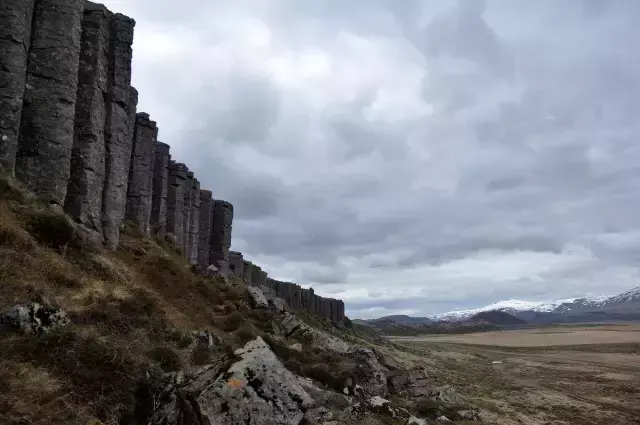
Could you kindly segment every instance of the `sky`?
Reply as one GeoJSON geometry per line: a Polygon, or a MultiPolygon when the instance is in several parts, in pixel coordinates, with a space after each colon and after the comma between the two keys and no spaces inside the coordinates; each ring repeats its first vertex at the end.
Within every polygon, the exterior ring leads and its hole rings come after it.
{"type": "Polygon", "coordinates": [[[158,124],[160,141],[170,144],[173,158],[188,165],[205,188],[234,205],[232,247],[276,278],[314,287],[316,294],[343,299],[350,318],[370,318],[393,314],[424,315],[480,306],[504,299],[543,300],[618,293],[639,285],[640,221],[638,193],[640,186],[640,26],[640,2],[636,0],[400,0],[181,0],[105,0],[107,7],[136,19],[132,84],[140,91],[139,111],[147,111],[158,124]]]}

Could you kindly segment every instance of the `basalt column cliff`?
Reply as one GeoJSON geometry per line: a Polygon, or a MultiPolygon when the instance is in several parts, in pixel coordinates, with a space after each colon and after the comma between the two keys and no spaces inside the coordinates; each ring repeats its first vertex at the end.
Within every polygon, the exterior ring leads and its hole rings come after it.
{"type": "Polygon", "coordinates": [[[114,14],[102,5],[80,0],[0,0],[0,167],[0,173],[17,179],[46,202],[63,209],[76,223],[83,241],[94,248],[114,250],[118,247],[121,229],[125,219],[135,223],[144,235],[165,239],[174,244],[191,264],[214,268],[285,300],[291,308],[302,309],[334,321],[344,320],[344,303],[339,300],[322,298],[296,284],[270,279],[260,267],[244,259],[242,253],[230,251],[234,209],[231,203],[213,197],[215,193],[201,188],[195,171],[172,159],[169,145],[158,141],[159,126],[148,113],[137,111],[138,93],[131,85],[132,50],[135,21],[121,14],[114,14]]]}

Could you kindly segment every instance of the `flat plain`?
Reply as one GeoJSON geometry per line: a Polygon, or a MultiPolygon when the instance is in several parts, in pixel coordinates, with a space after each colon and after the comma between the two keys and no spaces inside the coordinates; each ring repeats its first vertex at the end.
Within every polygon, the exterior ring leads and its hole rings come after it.
{"type": "Polygon", "coordinates": [[[436,335],[392,338],[395,342],[411,347],[413,352],[420,355],[427,369],[437,376],[439,383],[452,385],[467,399],[482,409],[484,422],[494,424],[517,424],[540,425],[545,424],[615,425],[640,424],[640,324],[627,324],[548,326],[543,328],[457,335],[436,335]]]}

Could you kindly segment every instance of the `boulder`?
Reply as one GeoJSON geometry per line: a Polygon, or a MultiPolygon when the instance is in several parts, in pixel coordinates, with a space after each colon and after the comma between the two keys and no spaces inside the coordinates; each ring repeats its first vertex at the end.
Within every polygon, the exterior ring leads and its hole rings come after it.
{"type": "Polygon", "coordinates": [[[381,365],[374,351],[368,348],[361,348],[359,347],[354,349],[350,355],[358,360],[358,367],[356,371],[357,379],[357,384],[361,386],[368,395],[386,397],[389,393],[387,385],[387,376],[388,370],[381,365]]]}
{"type": "Polygon", "coordinates": [[[322,331],[313,328],[305,323],[292,313],[285,312],[284,317],[281,323],[281,332],[285,337],[290,338],[294,337],[299,338],[310,338],[319,348],[339,354],[347,354],[350,349],[350,345],[341,339],[322,331]]]}
{"type": "Polygon", "coordinates": [[[391,377],[389,381],[390,390],[395,394],[412,398],[427,396],[433,389],[433,385],[424,370],[411,370],[409,371],[403,371],[391,377]]]}
{"type": "Polygon", "coordinates": [[[268,302],[261,289],[257,287],[249,286],[248,285],[247,290],[252,307],[257,308],[268,308],[268,302]]]}
{"type": "Polygon", "coordinates": [[[227,368],[212,367],[204,369],[193,377],[188,377],[181,385],[175,384],[161,399],[162,405],[157,409],[150,422],[151,425],[231,425],[240,424],[257,425],[262,424],[285,425],[298,425],[303,419],[306,411],[314,406],[314,401],[298,382],[298,378],[286,369],[262,339],[258,337],[234,353],[240,358],[227,368]]]}
{"type": "Polygon", "coordinates": [[[64,311],[54,308],[45,307],[38,303],[29,303],[31,304],[17,305],[0,315],[0,327],[5,327],[21,331],[28,334],[40,334],[47,331],[69,325],[72,322],[64,311]]]}

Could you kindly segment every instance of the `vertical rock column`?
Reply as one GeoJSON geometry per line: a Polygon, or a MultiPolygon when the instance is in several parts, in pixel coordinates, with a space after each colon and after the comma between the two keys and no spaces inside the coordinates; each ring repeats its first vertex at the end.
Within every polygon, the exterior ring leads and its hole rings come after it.
{"type": "Polygon", "coordinates": [[[260,282],[262,270],[261,267],[258,266],[254,264],[252,268],[251,279],[251,286],[255,286],[258,287],[260,286],[260,282]]]}
{"type": "Polygon", "coordinates": [[[250,286],[251,286],[252,282],[253,268],[253,264],[249,261],[244,260],[243,263],[244,274],[243,277],[245,285],[250,286]]]}
{"type": "Polygon", "coordinates": [[[152,200],[151,215],[150,223],[152,232],[163,238],[166,230],[167,210],[167,198],[169,179],[170,146],[161,142],[156,143],[154,156],[152,200]]]}
{"type": "MultiPolygon", "coordinates": [[[[43,200],[63,206],[70,174],[70,160],[73,143],[75,108],[77,92],[82,19],[85,0],[38,0],[35,5],[32,26],[18,147],[16,162],[16,177],[43,200]]],[[[3,4],[8,0],[2,0],[3,4]]]]}
{"type": "Polygon", "coordinates": [[[188,259],[191,264],[197,264],[199,254],[198,250],[199,244],[199,219],[200,197],[200,182],[194,177],[191,182],[191,194],[190,198],[191,202],[189,235],[189,257],[188,259]]]}
{"type": "Polygon", "coordinates": [[[199,215],[199,231],[198,254],[198,264],[204,267],[209,266],[210,250],[210,240],[213,215],[213,205],[212,192],[207,190],[200,190],[199,193],[200,202],[199,215]]]}
{"type": "Polygon", "coordinates": [[[186,185],[185,189],[183,193],[183,237],[182,242],[184,259],[190,258],[190,249],[189,238],[191,211],[191,191],[192,181],[194,177],[194,173],[187,169],[186,177],[187,175],[186,185]]]}
{"type": "Polygon", "coordinates": [[[244,267],[244,263],[243,256],[241,253],[234,251],[230,251],[229,256],[229,264],[230,270],[233,274],[235,276],[239,278],[243,279],[245,274],[244,267]]]}
{"type": "Polygon", "coordinates": [[[182,244],[184,234],[183,221],[183,214],[184,192],[187,188],[187,169],[185,165],[181,163],[176,163],[170,160],[169,167],[169,183],[167,197],[167,211],[166,230],[168,234],[171,234],[171,238],[176,245],[178,247],[184,251],[184,247],[182,244]]]}
{"type": "Polygon", "coordinates": [[[158,130],[155,122],[150,120],[148,113],[139,113],[136,115],[135,134],[133,148],[131,156],[131,162],[129,170],[129,181],[126,204],[126,218],[134,222],[146,236],[150,235],[150,223],[152,200],[153,168],[155,157],[155,147],[158,130]]]}
{"type": "Polygon", "coordinates": [[[14,175],[20,128],[20,124],[27,71],[27,62],[30,43],[31,29],[35,0],[1,0],[0,5],[0,56],[0,173],[14,175]]]}
{"type": "MultiPolygon", "coordinates": [[[[113,250],[118,246],[120,229],[126,211],[132,152],[136,130],[136,117],[138,97],[137,91],[131,87],[132,49],[135,21],[121,14],[115,14],[110,16],[109,29],[110,36],[108,62],[108,87],[106,107],[107,114],[105,128],[105,173],[103,193],[102,212],[103,230],[106,248],[113,250]]],[[[158,130],[154,129],[154,141],[158,130]]],[[[148,227],[148,218],[146,222],[144,228],[148,227]]]]}
{"type": "Polygon", "coordinates": [[[337,303],[337,321],[342,322],[344,321],[345,316],[345,312],[344,303],[342,300],[338,300],[337,303]]]}
{"type": "Polygon", "coordinates": [[[108,89],[109,23],[111,13],[103,6],[88,2],[85,7],[82,25],[81,47],[78,76],[78,87],[75,111],[74,141],[70,160],[70,175],[64,207],[65,211],[77,221],[88,237],[97,244],[101,244],[103,239],[102,220],[102,207],[105,172],[105,126],[107,114],[106,96],[108,89]]]}
{"type": "Polygon", "coordinates": [[[221,200],[214,200],[214,206],[212,230],[210,245],[210,256],[211,264],[215,265],[221,272],[226,273],[228,268],[229,254],[231,243],[231,239],[233,215],[233,206],[228,202],[221,200]]]}

